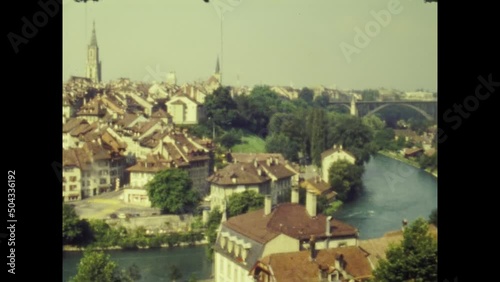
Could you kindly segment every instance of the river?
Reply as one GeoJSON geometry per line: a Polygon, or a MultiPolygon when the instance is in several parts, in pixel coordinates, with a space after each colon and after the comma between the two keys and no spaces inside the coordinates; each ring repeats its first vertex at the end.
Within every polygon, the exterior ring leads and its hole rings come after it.
{"type": "Polygon", "coordinates": [[[365,188],[363,194],[353,202],[345,204],[335,215],[338,219],[345,221],[359,229],[360,239],[367,239],[379,237],[387,232],[401,228],[402,221],[405,217],[410,222],[419,217],[427,219],[433,209],[437,208],[437,179],[429,173],[406,164],[382,155],[375,155],[365,166],[365,172],[363,176],[363,181],[365,188]]]}
{"type": "MultiPolygon", "coordinates": [[[[358,228],[360,232],[360,239],[366,239],[380,237],[385,233],[400,228],[402,219],[407,218],[410,222],[419,217],[427,218],[433,209],[437,207],[437,179],[428,173],[411,166],[381,155],[375,155],[365,166],[365,172],[363,176],[363,182],[365,186],[364,192],[356,201],[346,204],[336,213],[336,217],[358,228]]],[[[179,267],[183,275],[183,279],[187,280],[193,272],[198,279],[206,279],[210,277],[211,271],[211,264],[206,260],[203,246],[195,246],[166,249],[162,249],[131,251],[110,251],[111,259],[117,262],[122,267],[128,267],[134,263],[140,268],[143,282],[169,281],[168,277],[168,267],[174,264],[179,267]]],[[[63,259],[63,281],[68,281],[70,277],[76,274],[78,262],[82,255],[80,252],[65,252],[63,259]]]]}

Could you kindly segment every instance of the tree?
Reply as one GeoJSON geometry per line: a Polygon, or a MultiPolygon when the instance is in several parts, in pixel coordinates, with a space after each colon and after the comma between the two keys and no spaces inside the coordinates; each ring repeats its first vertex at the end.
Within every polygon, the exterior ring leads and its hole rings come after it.
{"type": "Polygon", "coordinates": [[[361,93],[363,101],[377,101],[380,95],[378,90],[374,89],[366,89],[362,91],[361,92],[361,93]]]}
{"type": "Polygon", "coordinates": [[[381,130],[385,128],[385,121],[384,121],[375,115],[370,115],[368,116],[364,116],[362,119],[362,123],[370,128],[375,132],[381,130]]]}
{"type": "Polygon", "coordinates": [[[76,239],[81,235],[82,231],[79,218],[74,209],[74,206],[66,204],[63,204],[62,223],[62,230],[63,244],[74,244],[76,239]]]}
{"type": "Polygon", "coordinates": [[[207,259],[212,262],[213,258],[214,244],[215,244],[217,237],[217,229],[219,228],[222,217],[222,213],[218,208],[214,208],[216,209],[211,210],[209,214],[208,220],[206,226],[207,226],[206,235],[208,243],[205,247],[205,251],[207,259]]]}
{"type": "Polygon", "coordinates": [[[381,130],[376,132],[374,138],[373,142],[377,147],[379,149],[385,149],[393,151],[397,150],[398,148],[396,144],[395,137],[395,133],[393,129],[391,128],[385,128],[381,130]]]}
{"type": "Polygon", "coordinates": [[[298,160],[298,152],[300,148],[300,145],[289,138],[289,137],[282,133],[276,133],[267,136],[265,140],[266,144],[265,146],[266,152],[271,153],[280,153],[288,160],[294,161],[298,160]]]}
{"type": "Polygon", "coordinates": [[[174,281],[178,281],[177,280],[182,278],[182,274],[179,268],[175,265],[171,265],[169,269],[169,276],[170,280],[176,282],[174,281]]]}
{"type": "Polygon", "coordinates": [[[340,160],[333,163],[329,169],[329,182],[337,193],[337,197],[340,201],[344,201],[353,199],[355,195],[361,191],[362,187],[362,180],[361,178],[364,171],[364,167],[352,164],[344,160],[340,160]]]}
{"type": "Polygon", "coordinates": [[[336,118],[334,122],[329,126],[328,147],[332,147],[335,144],[344,145],[342,146],[355,155],[357,164],[362,164],[368,161],[371,154],[375,153],[376,149],[371,142],[373,139],[373,132],[371,128],[364,124],[360,118],[349,116],[341,116],[336,118]]]}
{"type": "Polygon", "coordinates": [[[313,102],[314,96],[314,92],[310,89],[306,87],[305,87],[301,89],[298,95],[298,98],[303,100],[309,105],[311,105],[313,102]]]}
{"type": "Polygon", "coordinates": [[[428,221],[429,223],[434,225],[437,226],[438,224],[438,212],[437,207],[435,210],[434,208],[429,216],[429,220],[428,221]]]}
{"type": "Polygon", "coordinates": [[[235,193],[228,197],[228,211],[230,217],[245,213],[249,211],[255,210],[264,207],[264,196],[254,191],[248,190],[240,193],[235,193]]]}
{"type": "Polygon", "coordinates": [[[117,270],[115,270],[113,281],[114,282],[129,282],[138,281],[140,280],[142,276],[141,276],[139,268],[136,264],[132,264],[132,265],[125,269],[117,270]]]}
{"type": "Polygon", "coordinates": [[[157,173],[152,180],[146,184],[146,187],[152,206],[163,209],[166,213],[182,213],[193,209],[197,204],[199,200],[199,196],[197,192],[192,189],[192,182],[187,171],[177,168],[170,168],[157,173]]]}
{"type": "Polygon", "coordinates": [[[403,241],[399,244],[390,246],[386,253],[387,258],[379,261],[379,265],[373,272],[375,281],[380,282],[405,281],[437,281],[437,241],[433,236],[429,234],[429,230],[428,223],[420,217],[404,230],[403,237],[403,241]]]}
{"type": "Polygon", "coordinates": [[[236,145],[241,143],[241,139],[242,137],[240,133],[238,131],[234,130],[230,130],[228,131],[227,131],[221,136],[220,137],[218,141],[219,141],[221,145],[222,145],[226,148],[230,148],[236,145]]]}
{"type": "Polygon", "coordinates": [[[237,105],[231,96],[229,88],[225,87],[220,87],[214,91],[212,95],[208,95],[205,100],[204,104],[204,108],[207,116],[211,120],[205,120],[206,125],[211,128],[215,125],[219,126],[227,130],[233,123],[238,123],[239,115],[237,109],[237,105]]]}
{"type": "Polygon", "coordinates": [[[189,282],[197,282],[198,280],[195,274],[196,273],[192,273],[189,278],[188,281],[189,282]]]}
{"type": "Polygon", "coordinates": [[[437,153],[435,152],[430,156],[423,154],[419,157],[418,158],[418,162],[421,169],[431,168],[430,169],[431,171],[435,170],[437,167],[437,153]]]}
{"type": "Polygon", "coordinates": [[[325,207],[322,213],[328,216],[332,216],[343,204],[343,202],[339,200],[336,200],[332,202],[328,204],[329,205],[325,207]]]}
{"type": "Polygon", "coordinates": [[[311,116],[309,120],[310,121],[311,131],[310,143],[311,149],[311,156],[314,164],[319,167],[321,166],[321,153],[326,149],[325,144],[326,146],[326,123],[325,110],[321,109],[311,111],[311,116]]]}
{"type": "Polygon", "coordinates": [[[261,131],[267,128],[270,119],[272,115],[282,110],[281,106],[283,98],[282,98],[275,92],[270,89],[269,86],[257,86],[252,89],[250,94],[246,96],[239,96],[236,100],[238,110],[246,121],[247,129],[263,138],[267,135],[266,132],[261,131]]]}
{"type": "Polygon", "coordinates": [[[314,98],[313,106],[315,107],[326,108],[328,107],[330,100],[330,96],[326,93],[322,93],[314,98]]]}
{"type": "Polygon", "coordinates": [[[79,263],[78,267],[78,271],[76,275],[70,280],[73,282],[86,282],[90,281],[109,282],[116,281],[115,279],[117,272],[117,264],[110,260],[110,256],[101,251],[96,251],[92,249],[86,249],[82,258],[79,263]]]}

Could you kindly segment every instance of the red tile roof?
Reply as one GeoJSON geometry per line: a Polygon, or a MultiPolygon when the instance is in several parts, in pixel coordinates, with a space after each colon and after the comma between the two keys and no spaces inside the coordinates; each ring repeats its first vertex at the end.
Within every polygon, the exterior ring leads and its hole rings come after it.
{"type": "Polygon", "coordinates": [[[331,229],[331,235],[326,236],[326,215],[320,214],[313,218],[309,215],[305,207],[301,205],[292,203],[284,203],[277,205],[270,215],[264,216],[264,209],[254,211],[241,215],[233,217],[223,223],[227,227],[232,229],[241,234],[261,243],[265,243],[278,235],[282,233],[294,238],[301,240],[308,240],[312,234],[317,238],[334,237],[357,237],[357,229],[343,222],[336,219],[331,219],[330,223],[331,229]]]}
{"type": "MultiPolygon", "coordinates": [[[[395,244],[400,243],[403,239],[403,230],[395,230],[397,231],[388,232],[383,236],[379,238],[363,240],[359,240],[359,247],[366,251],[369,255],[369,259],[375,267],[376,267],[380,259],[386,259],[386,252],[391,244],[395,244]]],[[[430,224],[429,227],[429,233],[437,239],[437,229],[434,225],[430,224]]]]}
{"type": "Polygon", "coordinates": [[[318,176],[316,176],[301,182],[300,185],[303,188],[307,190],[315,192],[315,194],[319,196],[320,195],[326,196],[329,200],[336,196],[337,194],[333,189],[330,184],[324,181],[318,176]]]}
{"type": "Polygon", "coordinates": [[[310,260],[310,250],[288,253],[279,253],[270,255],[263,258],[256,263],[256,267],[264,265],[267,269],[271,269],[272,276],[276,279],[276,282],[313,281],[319,281],[318,278],[322,270],[328,273],[335,271],[336,259],[342,255],[345,263],[345,271],[356,279],[369,279],[372,275],[372,270],[369,262],[367,258],[367,253],[358,247],[354,246],[345,247],[330,249],[318,250],[314,260],[310,260]]]}
{"type": "Polygon", "coordinates": [[[271,179],[263,173],[262,169],[260,176],[257,169],[253,164],[245,163],[232,163],[208,177],[207,181],[219,185],[243,185],[262,184],[271,181],[271,179]],[[235,179],[235,182],[232,180],[235,179]]]}

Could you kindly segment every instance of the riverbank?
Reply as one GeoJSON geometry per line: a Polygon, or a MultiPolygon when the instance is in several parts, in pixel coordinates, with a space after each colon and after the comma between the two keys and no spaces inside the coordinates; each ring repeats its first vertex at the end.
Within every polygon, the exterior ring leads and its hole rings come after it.
{"type": "MultiPolygon", "coordinates": [[[[408,159],[402,156],[397,153],[383,150],[382,150],[377,153],[396,160],[401,162],[405,163],[414,167],[422,170],[417,162],[410,159],[408,159]]],[[[426,169],[422,171],[424,171],[428,173],[437,178],[438,178],[438,174],[437,170],[433,171],[429,170],[431,169],[426,169]]]]}
{"type": "MultiPolygon", "coordinates": [[[[206,245],[209,243],[208,242],[205,238],[204,240],[195,242],[194,244],[186,243],[182,242],[175,246],[173,247],[182,247],[197,246],[206,245]]],[[[85,248],[83,247],[74,246],[70,245],[63,245],[63,251],[74,252],[81,252],[85,250],[85,248]]],[[[138,246],[137,249],[148,249],[171,248],[173,248],[167,245],[169,244],[162,244],[159,248],[149,247],[150,246],[142,247],[138,246]]],[[[104,250],[123,250],[125,249],[119,246],[113,246],[111,247],[101,248],[97,248],[95,249],[104,250]]]]}

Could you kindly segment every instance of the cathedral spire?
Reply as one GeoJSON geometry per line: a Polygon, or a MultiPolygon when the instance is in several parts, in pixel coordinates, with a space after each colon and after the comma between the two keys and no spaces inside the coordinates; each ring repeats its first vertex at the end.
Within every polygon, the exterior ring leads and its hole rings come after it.
{"type": "Polygon", "coordinates": [[[87,67],[86,69],[87,77],[91,79],[95,83],[101,82],[101,62],[99,59],[99,49],[97,43],[95,27],[95,20],[93,23],[93,29],[90,44],[87,51],[87,67]]]}
{"type": "Polygon", "coordinates": [[[93,22],[93,27],[91,41],[90,45],[93,46],[97,46],[96,32],[95,29],[95,19],[93,22]]]}

